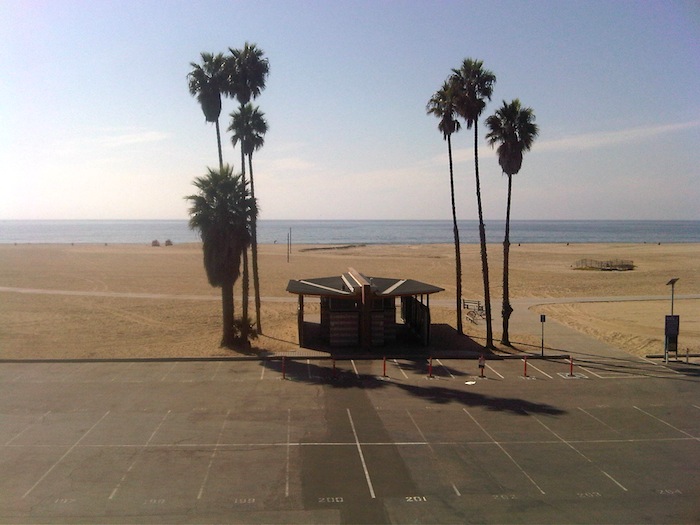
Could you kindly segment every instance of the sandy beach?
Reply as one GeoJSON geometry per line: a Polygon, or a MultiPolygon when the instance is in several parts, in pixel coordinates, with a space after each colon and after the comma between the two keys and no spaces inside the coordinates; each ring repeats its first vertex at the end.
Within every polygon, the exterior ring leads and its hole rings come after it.
{"type": "MultiPolygon", "coordinates": [[[[218,347],[221,334],[219,290],[208,285],[202,263],[201,245],[195,244],[158,248],[136,245],[0,245],[0,359],[61,358],[197,357],[231,355],[232,351],[218,347]]],[[[700,244],[604,244],[538,245],[511,246],[510,299],[562,299],[562,303],[533,306],[533,315],[542,312],[562,323],[606,341],[635,355],[663,353],[664,316],[670,313],[670,278],[678,277],[674,313],[681,316],[679,349],[700,352],[700,299],[683,297],[700,294],[700,244]],[[601,260],[622,259],[634,261],[634,271],[594,271],[573,269],[576,261],[584,258],[601,260]],[[582,298],[602,298],[597,302],[577,302],[582,298]],[[643,299],[619,302],[614,298],[643,299]]],[[[254,351],[298,352],[296,326],[296,297],[284,291],[289,279],[338,275],[351,266],[370,276],[415,279],[446,288],[430,300],[433,322],[455,326],[454,301],[455,290],[453,245],[374,245],[350,247],[294,246],[289,263],[284,245],[259,246],[264,335],[252,342],[254,351]]],[[[479,245],[462,246],[464,298],[483,300],[479,245]]],[[[500,309],[502,286],[502,245],[492,244],[488,250],[495,336],[500,337],[500,309]]],[[[483,344],[484,323],[464,323],[468,335],[483,344]]],[[[537,335],[511,332],[511,340],[518,345],[537,344],[537,335]]],[[[240,301],[240,286],[236,285],[236,298],[240,301]]],[[[307,304],[308,313],[318,306],[307,304]]]]}

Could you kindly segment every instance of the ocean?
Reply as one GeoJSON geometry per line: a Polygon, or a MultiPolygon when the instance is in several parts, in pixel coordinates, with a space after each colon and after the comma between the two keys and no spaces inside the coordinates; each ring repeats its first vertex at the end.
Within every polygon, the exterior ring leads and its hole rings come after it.
{"type": "MultiPolygon", "coordinates": [[[[321,221],[301,220],[261,220],[258,224],[258,242],[262,244],[285,243],[291,231],[292,244],[440,244],[453,242],[452,222],[441,220],[418,221],[395,220],[321,221]]],[[[189,230],[187,220],[120,220],[14,221],[2,220],[0,224],[0,244],[23,243],[79,244],[149,244],[153,241],[180,243],[199,242],[198,233],[189,230]]],[[[700,221],[632,221],[573,220],[569,221],[511,221],[511,243],[700,243],[700,221]]],[[[478,221],[468,220],[459,222],[461,242],[465,244],[479,243],[478,221]]],[[[502,243],[504,234],[504,221],[486,221],[487,243],[502,243]]]]}

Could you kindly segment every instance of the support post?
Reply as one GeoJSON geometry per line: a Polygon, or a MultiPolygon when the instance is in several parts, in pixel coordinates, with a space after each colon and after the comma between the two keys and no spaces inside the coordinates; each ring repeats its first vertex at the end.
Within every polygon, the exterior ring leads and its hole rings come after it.
{"type": "Polygon", "coordinates": [[[571,355],[569,356],[570,366],[570,372],[569,376],[572,377],[574,376],[573,369],[573,356],[571,355]]]}
{"type": "Polygon", "coordinates": [[[525,356],[524,359],[524,370],[523,377],[528,377],[527,372],[527,356],[525,356]]]}

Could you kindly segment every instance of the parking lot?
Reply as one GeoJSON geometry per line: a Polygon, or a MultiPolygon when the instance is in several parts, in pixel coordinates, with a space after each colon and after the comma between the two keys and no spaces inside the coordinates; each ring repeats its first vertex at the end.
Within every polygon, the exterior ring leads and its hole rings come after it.
{"type": "Polygon", "coordinates": [[[337,360],[317,359],[126,362],[0,363],[0,465],[0,521],[8,523],[175,523],[545,523],[696,523],[700,518],[700,410],[697,367],[674,362],[666,366],[637,358],[579,358],[573,364],[567,359],[527,359],[488,359],[481,379],[476,360],[438,359],[337,360]]]}

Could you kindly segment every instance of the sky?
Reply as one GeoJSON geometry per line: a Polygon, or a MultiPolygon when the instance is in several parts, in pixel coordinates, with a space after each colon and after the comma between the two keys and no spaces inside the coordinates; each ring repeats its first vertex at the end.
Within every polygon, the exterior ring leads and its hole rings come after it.
{"type": "MultiPolygon", "coordinates": [[[[263,147],[252,157],[261,219],[451,219],[447,148],[434,117],[426,115],[426,102],[465,58],[480,59],[498,78],[479,124],[480,177],[485,219],[504,219],[507,185],[492,148],[486,144],[484,119],[514,97],[533,109],[540,133],[513,182],[513,220],[649,219],[700,220],[700,2],[690,1],[417,1],[148,1],[0,0],[0,220],[61,219],[187,219],[193,179],[218,166],[215,130],[188,91],[187,75],[203,51],[217,53],[255,42],[271,63],[265,91],[255,100],[270,125],[263,147]]],[[[458,218],[477,219],[472,132],[464,128],[453,137],[458,218]]],[[[222,138],[225,160],[240,171],[240,157],[227,132],[222,138]]],[[[225,98],[220,123],[223,133],[238,103],[225,98]]]]}

